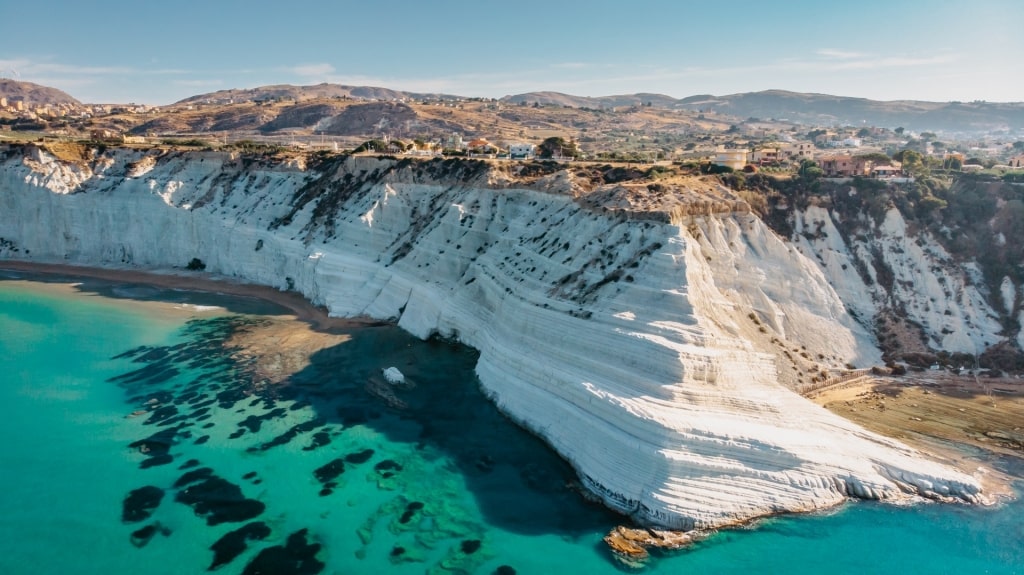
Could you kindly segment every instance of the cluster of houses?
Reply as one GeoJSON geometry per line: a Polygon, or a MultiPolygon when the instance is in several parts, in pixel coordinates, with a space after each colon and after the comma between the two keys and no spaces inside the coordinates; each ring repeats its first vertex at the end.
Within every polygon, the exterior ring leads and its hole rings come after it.
{"type": "MultiPolygon", "coordinates": [[[[878,162],[870,158],[846,153],[834,153],[818,154],[814,145],[808,142],[800,142],[781,146],[770,146],[751,151],[743,149],[729,149],[720,146],[710,161],[716,165],[741,170],[750,165],[758,166],[773,165],[783,162],[797,164],[804,160],[815,160],[828,178],[854,177],[858,176],[885,179],[900,178],[904,177],[901,164],[895,161],[878,162]]],[[[950,154],[960,156],[958,160],[963,161],[962,155],[950,154]]]]}
{"type": "Polygon", "coordinates": [[[445,149],[463,153],[470,157],[479,158],[500,158],[526,160],[536,158],[536,146],[530,143],[514,142],[506,142],[504,146],[493,143],[482,137],[467,141],[458,133],[453,133],[445,138],[437,139],[429,142],[415,141],[411,144],[385,137],[384,141],[386,149],[377,151],[384,151],[388,153],[416,156],[427,156],[440,155],[445,149]]]}
{"type": "Polygon", "coordinates": [[[767,146],[759,148],[751,152],[745,149],[718,147],[711,159],[711,163],[721,166],[739,170],[750,164],[762,166],[783,162],[790,162],[797,163],[806,159],[816,159],[816,149],[813,143],[807,142],[797,142],[778,146],[767,146]]]}
{"type": "Polygon", "coordinates": [[[5,97],[0,97],[0,112],[6,112],[14,115],[15,117],[33,120],[44,118],[78,117],[84,107],[67,103],[53,104],[36,104],[19,99],[16,100],[5,97]]]}
{"type": "Polygon", "coordinates": [[[124,105],[86,105],[63,102],[52,104],[39,104],[21,99],[14,99],[0,96],[0,112],[6,112],[20,119],[31,120],[66,118],[79,118],[83,119],[113,114],[130,113],[146,113],[155,110],[148,106],[132,104],[124,105]]]}
{"type": "Polygon", "coordinates": [[[880,179],[890,179],[903,177],[902,164],[893,160],[888,163],[877,163],[871,159],[845,154],[821,156],[817,161],[826,177],[834,178],[855,177],[870,177],[880,179]]]}
{"type": "Polygon", "coordinates": [[[100,142],[106,142],[132,144],[141,144],[147,141],[144,136],[135,136],[112,130],[106,129],[94,129],[89,132],[89,139],[100,142]]]}

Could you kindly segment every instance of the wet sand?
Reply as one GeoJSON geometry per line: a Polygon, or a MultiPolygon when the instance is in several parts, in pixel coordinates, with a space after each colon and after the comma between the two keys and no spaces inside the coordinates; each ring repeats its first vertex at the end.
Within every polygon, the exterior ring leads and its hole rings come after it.
{"type": "Polygon", "coordinates": [[[315,329],[320,331],[369,325],[380,325],[380,321],[363,318],[343,318],[329,317],[326,309],[312,304],[297,292],[281,291],[270,287],[241,282],[236,278],[175,269],[147,271],[125,268],[102,268],[63,264],[43,263],[5,260],[0,262],[0,270],[5,270],[35,275],[87,278],[119,283],[141,284],[176,290],[222,294],[260,299],[288,309],[298,319],[308,323],[315,329]]]}
{"type": "MultiPolygon", "coordinates": [[[[279,384],[310,366],[311,358],[318,352],[351,341],[354,330],[392,324],[369,318],[346,318],[330,317],[326,309],[312,304],[299,293],[282,291],[270,287],[241,282],[236,278],[177,269],[144,271],[128,268],[103,268],[62,264],[15,261],[0,261],[0,270],[25,274],[19,281],[56,281],[53,288],[59,291],[72,290],[79,279],[93,279],[112,284],[153,286],[162,289],[226,295],[260,300],[289,311],[290,315],[256,313],[261,319],[238,329],[226,342],[236,360],[251,366],[257,386],[279,384]]],[[[159,301],[159,296],[150,302],[145,294],[139,294],[140,301],[125,299],[131,305],[145,306],[151,314],[155,305],[160,305],[162,314],[200,316],[224,314],[225,310],[219,307],[183,306],[159,301]]],[[[372,377],[368,385],[390,389],[381,376],[372,377]]]]}
{"type": "Polygon", "coordinates": [[[975,476],[991,499],[1013,496],[1012,482],[1024,479],[1019,471],[1024,468],[1024,379],[975,377],[938,371],[930,371],[898,377],[876,377],[811,393],[807,397],[820,405],[875,432],[898,440],[975,476]]]}

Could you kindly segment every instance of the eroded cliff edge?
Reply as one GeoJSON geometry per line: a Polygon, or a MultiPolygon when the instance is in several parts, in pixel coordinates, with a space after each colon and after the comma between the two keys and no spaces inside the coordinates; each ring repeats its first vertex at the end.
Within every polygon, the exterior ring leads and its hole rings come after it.
{"type": "Polygon", "coordinates": [[[705,181],[654,190],[576,181],[570,171],[515,164],[500,168],[474,161],[409,161],[345,156],[286,162],[220,153],[112,150],[76,161],[59,160],[43,149],[30,146],[4,149],[0,163],[0,257],[146,268],[180,267],[197,257],[209,271],[301,293],[337,315],[392,319],[416,336],[452,336],[481,351],[477,371],[483,388],[507,414],[541,436],[576,467],[584,483],[608,505],[641,521],[673,529],[714,528],[772,513],[813,510],[838,504],[848,496],[889,499],[918,495],[974,501],[981,497],[978,483],[969,475],[931,462],[910,449],[827,412],[791,391],[852,364],[864,366],[880,359],[873,338],[852,316],[817,264],[777,236],[727,190],[705,181]]]}

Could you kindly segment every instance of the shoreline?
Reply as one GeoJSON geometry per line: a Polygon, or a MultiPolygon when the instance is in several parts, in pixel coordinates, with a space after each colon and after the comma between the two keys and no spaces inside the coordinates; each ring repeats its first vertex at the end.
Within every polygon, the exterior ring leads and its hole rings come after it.
{"type": "Polygon", "coordinates": [[[110,282],[139,284],[174,290],[198,292],[252,298],[268,302],[286,309],[298,320],[308,323],[317,331],[329,331],[333,329],[378,325],[387,323],[368,318],[343,318],[330,316],[325,308],[313,304],[298,292],[283,291],[267,286],[244,282],[232,277],[176,269],[170,270],[144,270],[136,268],[101,267],[64,263],[34,262],[19,260],[0,260],[0,271],[18,272],[43,276],[73,276],[110,282]]]}
{"type": "MultiPolygon", "coordinates": [[[[100,267],[66,263],[34,262],[19,260],[0,260],[0,270],[37,276],[83,278],[112,283],[125,283],[146,285],[173,290],[218,294],[256,299],[274,304],[289,311],[294,319],[308,325],[312,330],[323,333],[346,328],[391,324],[367,318],[344,318],[330,317],[326,309],[313,304],[297,292],[281,291],[275,288],[241,281],[236,278],[174,268],[145,270],[125,267],[100,267]]],[[[826,404],[840,401],[833,393],[854,394],[879,386],[879,380],[873,379],[864,383],[827,390],[811,395],[812,401],[858,424],[904,443],[920,451],[924,457],[963,469],[981,481],[990,497],[989,504],[996,504],[1015,495],[1011,484],[1024,478],[994,469],[988,461],[998,456],[993,452],[967,454],[957,446],[978,446],[947,437],[908,437],[906,426],[883,431],[878,429],[863,417],[851,417],[848,412],[826,404]],[[985,465],[985,471],[964,469],[968,464],[974,467],[985,465]]],[[[685,532],[638,527],[626,527],[626,520],[606,534],[605,542],[614,555],[628,563],[645,560],[650,548],[675,549],[687,546],[706,537],[711,532],[693,531],[685,532]]],[[[264,353],[272,350],[277,360],[281,359],[280,339],[257,342],[264,353]]],[[[722,527],[726,529],[745,528],[774,515],[769,515],[722,527]]],[[[846,504],[842,503],[811,513],[832,512],[846,504]]],[[[312,347],[322,347],[328,344],[315,338],[307,343],[312,347]]],[[[302,335],[289,334],[289,338],[304,339],[302,335]]],[[[247,341],[243,347],[250,347],[255,342],[247,341]]],[[[20,279],[33,282],[32,276],[20,279]]]]}
{"type": "MultiPolygon", "coordinates": [[[[1004,437],[984,438],[970,432],[987,422],[987,418],[969,410],[959,420],[945,413],[946,429],[915,429],[915,419],[899,412],[903,419],[900,423],[892,418],[893,410],[886,416],[884,407],[878,409],[868,405],[879,400],[883,394],[893,401],[895,387],[922,390],[929,388],[938,392],[931,397],[951,399],[950,389],[964,390],[969,381],[951,376],[937,377],[927,373],[925,377],[904,376],[900,378],[873,377],[866,381],[816,391],[805,396],[818,405],[868,429],[911,446],[927,458],[963,469],[981,481],[995,504],[1000,499],[1017,497],[1012,483],[1024,481],[1024,474],[1016,474],[992,468],[991,462],[1001,456],[1019,459],[1024,466],[1024,454],[1010,445],[994,449],[990,439],[998,441],[1004,437]],[[860,412],[853,406],[858,402],[862,404],[860,412]]],[[[0,271],[58,278],[62,276],[98,280],[103,282],[146,285],[163,289],[250,298],[270,303],[288,311],[293,319],[309,326],[312,331],[326,334],[356,327],[392,325],[377,319],[331,317],[325,307],[315,305],[298,292],[284,291],[268,286],[245,282],[234,277],[180,269],[144,269],[125,267],[103,267],[77,264],[18,260],[0,260],[0,271]]],[[[1006,384],[1018,388],[1004,400],[1012,401],[1012,414],[1020,413],[1024,423],[1024,382],[1011,381],[1006,384]]],[[[952,400],[957,408],[976,397],[974,392],[952,400]]],[[[916,401],[929,401],[926,396],[914,395],[916,401]]],[[[1016,426],[1011,433],[1016,437],[1021,428],[1016,426]]],[[[1024,449],[1024,441],[1016,442],[1024,449]]]]}
{"type": "Polygon", "coordinates": [[[960,469],[974,476],[982,485],[990,505],[1020,496],[1014,486],[1024,480],[1024,381],[1012,378],[991,379],[932,372],[895,376],[873,377],[867,380],[817,391],[807,395],[812,402],[869,430],[904,443],[931,459],[960,469]]]}

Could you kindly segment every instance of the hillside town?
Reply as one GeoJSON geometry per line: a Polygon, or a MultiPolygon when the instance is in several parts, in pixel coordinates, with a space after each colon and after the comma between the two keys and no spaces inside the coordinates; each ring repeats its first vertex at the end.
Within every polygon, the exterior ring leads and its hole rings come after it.
{"type": "Polygon", "coordinates": [[[621,162],[632,164],[698,164],[719,171],[793,173],[813,163],[825,178],[865,177],[896,182],[913,178],[916,165],[960,171],[1011,170],[1024,167],[1024,134],[1009,128],[978,133],[914,131],[902,127],[817,125],[781,119],[737,118],[710,109],[667,109],[645,104],[594,109],[519,99],[467,98],[415,99],[403,93],[355,87],[340,95],[329,86],[295,87],[285,95],[269,95],[257,88],[246,93],[198,97],[167,106],[82,104],[69,97],[53,102],[0,95],[0,139],[50,138],[134,145],[182,145],[217,147],[241,143],[280,149],[348,151],[353,153],[419,156],[454,156],[491,159],[621,162]]]}

